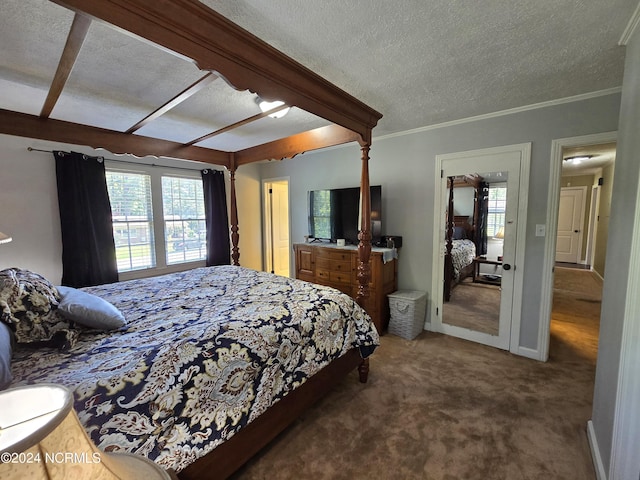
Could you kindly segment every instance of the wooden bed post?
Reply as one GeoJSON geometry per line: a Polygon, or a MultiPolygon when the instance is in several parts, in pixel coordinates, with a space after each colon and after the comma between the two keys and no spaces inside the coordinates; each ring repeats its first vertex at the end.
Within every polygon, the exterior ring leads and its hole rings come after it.
{"type": "Polygon", "coordinates": [[[369,168],[368,168],[370,144],[364,142],[361,146],[361,154],[362,164],[360,190],[361,194],[361,228],[358,236],[359,240],[358,251],[359,255],[358,274],[359,283],[357,297],[357,301],[362,307],[369,296],[369,284],[371,276],[371,267],[369,262],[371,250],[371,206],[370,191],[369,168]]]}
{"type": "MultiPolygon", "coordinates": [[[[370,190],[369,167],[369,155],[371,140],[371,130],[369,130],[366,141],[361,142],[361,180],[360,184],[361,200],[361,226],[359,234],[358,255],[359,260],[358,267],[358,279],[359,283],[356,301],[364,309],[366,301],[369,296],[369,284],[371,277],[371,267],[370,263],[371,245],[371,207],[370,190]]],[[[363,359],[358,368],[360,382],[366,383],[369,371],[369,358],[363,359]]]]}
{"type": "Polygon", "coordinates": [[[231,204],[230,208],[231,232],[232,252],[231,254],[232,260],[232,264],[239,267],[239,259],[240,255],[239,248],[239,228],[238,224],[237,203],[235,183],[235,175],[237,167],[235,156],[231,154],[229,171],[230,169],[230,200],[231,204]]]}
{"type": "Polygon", "coordinates": [[[453,280],[453,267],[451,255],[452,251],[453,241],[452,243],[454,228],[454,207],[453,209],[454,195],[453,191],[454,187],[454,177],[447,177],[447,183],[449,190],[448,204],[446,226],[446,250],[444,272],[444,301],[449,301],[451,293],[453,280]]]}

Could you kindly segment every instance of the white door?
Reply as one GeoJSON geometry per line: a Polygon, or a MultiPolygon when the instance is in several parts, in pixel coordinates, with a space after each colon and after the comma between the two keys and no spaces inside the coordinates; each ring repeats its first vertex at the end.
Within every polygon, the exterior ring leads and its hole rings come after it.
{"type": "MultiPolygon", "coordinates": [[[[435,247],[437,252],[433,302],[436,308],[432,315],[432,328],[439,332],[499,348],[514,351],[518,348],[524,264],[524,245],[530,148],[529,144],[520,145],[438,156],[436,164],[441,169],[436,187],[437,223],[435,247]],[[446,211],[448,207],[447,178],[469,175],[477,175],[491,184],[495,183],[506,189],[506,203],[502,204],[504,237],[495,232],[491,239],[487,234],[487,242],[500,242],[501,251],[496,258],[490,258],[488,253],[483,261],[492,260],[500,277],[499,284],[487,286],[493,291],[479,294],[474,293],[478,316],[482,313],[483,318],[495,319],[495,329],[487,329],[482,325],[462,319],[460,323],[450,308],[443,305],[446,211]],[[483,295],[492,298],[491,302],[485,301],[483,295]],[[487,312],[489,303],[494,312],[487,312]]],[[[476,275],[465,284],[461,283],[453,289],[452,301],[457,288],[460,295],[465,287],[477,288],[476,275]]],[[[488,265],[478,262],[481,267],[488,265]]],[[[472,311],[468,316],[474,316],[472,311]]]]}
{"type": "Polygon", "coordinates": [[[586,187],[565,187],[561,189],[559,204],[557,237],[556,248],[556,262],[578,263],[580,260],[583,234],[582,227],[584,219],[585,199],[585,193],[586,187]]]}
{"type": "Polygon", "coordinates": [[[266,250],[265,248],[267,270],[273,273],[284,276],[290,276],[290,260],[289,207],[289,186],[287,180],[279,180],[265,183],[265,226],[266,250]]]}

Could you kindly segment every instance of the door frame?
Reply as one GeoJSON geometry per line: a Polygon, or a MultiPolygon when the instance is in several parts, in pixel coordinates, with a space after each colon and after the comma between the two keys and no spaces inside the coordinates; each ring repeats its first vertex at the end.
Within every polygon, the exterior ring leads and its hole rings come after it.
{"type": "MultiPolygon", "coordinates": [[[[471,158],[480,156],[495,155],[509,153],[519,153],[521,161],[519,183],[518,220],[516,235],[514,270],[513,298],[512,303],[511,327],[508,350],[512,353],[524,356],[531,356],[528,352],[520,347],[521,310],[524,279],[525,248],[531,150],[531,143],[518,144],[447,154],[437,155],[435,161],[435,178],[440,180],[443,160],[471,158]]],[[[430,315],[432,330],[441,324],[443,286],[440,280],[442,276],[441,271],[443,267],[440,257],[441,233],[442,229],[440,212],[446,207],[443,203],[442,181],[435,181],[434,195],[433,243],[432,260],[432,298],[430,315]]]]}
{"type": "Polygon", "coordinates": [[[596,228],[599,215],[600,200],[601,188],[598,184],[591,187],[591,199],[589,211],[587,246],[585,254],[586,264],[590,266],[591,270],[593,269],[595,257],[597,234],[596,236],[597,230],[596,228]]]}
{"type": "MultiPolygon", "coordinates": [[[[270,184],[287,182],[287,202],[290,207],[291,199],[290,176],[284,177],[280,177],[265,179],[261,180],[262,186],[262,207],[263,243],[263,271],[270,271],[273,267],[271,259],[273,248],[271,234],[271,198],[268,190],[270,184]]],[[[288,277],[291,277],[292,251],[291,233],[289,235],[289,245],[288,249],[289,255],[289,260],[288,277]]],[[[289,208],[287,219],[289,230],[289,234],[291,231],[291,209],[289,208]]]]}
{"type": "Polygon", "coordinates": [[[557,230],[558,215],[562,170],[562,150],[566,148],[616,142],[618,141],[616,131],[595,134],[557,139],[552,140],[551,148],[549,186],[548,191],[546,232],[543,263],[541,297],[541,304],[538,335],[538,360],[547,361],[549,356],[550,330],[553,293],[553,287],[557,230]]]}

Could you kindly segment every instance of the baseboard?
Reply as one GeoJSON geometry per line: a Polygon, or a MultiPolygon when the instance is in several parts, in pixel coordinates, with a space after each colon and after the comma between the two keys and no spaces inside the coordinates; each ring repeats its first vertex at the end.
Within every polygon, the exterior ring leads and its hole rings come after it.
{"type": "Polygon", "coordinates": [[[540,356],[540,352],[539,350],[526,347],[518,346],[517,351],[513,353],[515,353],[518,355],[528,358],[536,360],[541,360],[540,356]]]}
{"type": "Polygon", "coordinates": [[[587,435],[590,447],[593,462],[597,480],[606,480],[607,478],[606,474],[600,453],[594,428],[592,420],[587,421],[587,435]]]}

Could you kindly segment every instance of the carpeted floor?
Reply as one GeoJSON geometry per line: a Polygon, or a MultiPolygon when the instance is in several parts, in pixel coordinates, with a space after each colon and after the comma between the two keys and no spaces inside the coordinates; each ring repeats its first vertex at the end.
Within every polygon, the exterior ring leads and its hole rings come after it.
{"type": "Polygon", "coordinates": [[[235,475],[235,479],[511,479],[595,479],[585,429],[590,417],[597,346],[597,327],[599,315],[598,288],[588,290],[594,279],[592,273],[576,270],[566,274],[557,268],[549,363],[543,363],[512,355],[506,352],[435,333],[425,332],[411,342],[389,334],[383,337],[381,346],[372,358],[369,384],[358,384],[355,372],[235,475]]]}
{"type": "Polygon", "coordinates": [[[452,325],[498,336],[500,311],[501,291],[499,286],[473,282],[472,279],[465,279],[452,290],[450,301],[443,304],[443,322],[452,325]]]}

